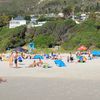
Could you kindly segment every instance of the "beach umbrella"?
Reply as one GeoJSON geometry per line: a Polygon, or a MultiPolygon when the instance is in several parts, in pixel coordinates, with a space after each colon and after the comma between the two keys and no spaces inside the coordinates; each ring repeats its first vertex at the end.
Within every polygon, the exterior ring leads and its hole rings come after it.
{"type": "Polygon", "coordinates": [[[22,48],[23,47],[18,47],[14,49],[14,51],[23,52],[27,52],[27,50],[22,48]]]}
{"type": "Polygon", "coordinates": [[[77,49],[80,51],[86,51],[87,49],[88,48],[84,46],[84,45],[81,46],[77,49]]]}
{"type": "Polygon", "coordinates": [[[43,56],[39,55],[35,55],[33,59],[44,59],[43,56]]]}
{"type": "Polygon", "coordinates": [[[65,67],[66,66],[64,62],[61,60],[56,60],[54,61],[57,66],[61,67],[65,67]]]}
{"type": "Polygon", "coordinates": [[[100,56],[100,51],[92,51],[92,55],[95,56],[100,56]]]}

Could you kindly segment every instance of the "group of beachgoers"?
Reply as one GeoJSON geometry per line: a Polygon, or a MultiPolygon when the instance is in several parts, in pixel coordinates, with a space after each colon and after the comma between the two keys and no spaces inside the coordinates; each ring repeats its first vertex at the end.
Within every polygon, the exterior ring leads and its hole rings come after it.
{"type": "MultiPolygon", "coordinates": [[[[87,61],[88,60],[92,60],[93,58],[93,56],[90,50],[86,52],[77,51],[75,55],[76,55],[77,62],[82,62],[83,63],[87,61]]],[[[69,56],[67,56],[67,62],[72,62],[70,63],[74,62],[74,58],[75,59],[70,51],[69,56]]]]}
{"type": "MultiPolygon", "coordinates": [[[[33,57],[36,55],[34,54],[21,53],[17,52],[13,52],[8,56],[10,57],[5,57],[8,59],[6,59],[9,63],[9,65],[10,67],[15,66],[15,68],[18,68],[18,63],[23,61],[23,59],[33,59],[33,57]]],[[[91,52],[92,51],[83,52],[77,51],[76,54],[77,62],[86,62],[87,60],[91,60],[93,58],[91,52]]],[[[58,59],[62,59],[61,55],[59,54],[54,54],[52,51],[51,54],[42,54],[41,56],[45,57],[47,59],[57,60],[58,59]]],[[[34,59],[33,62],[33,63],[28,66],[30,67],[34,67],[38,66],[38,67],[43,65],[43,62],[41,58],[39,59],[38,60],[38,61],[34,59]]],[[[74,55],[70,52],[67,56],[66,58],[67,60],[66,59],[67,63],[71,63],[69,62],[73,63],[75,60],[75,56],[72,56],[74,55]]],[[[0,56],[0,60],[3,61],[5,60],[5,58],[4,54],[1,54],[0,56]]]]}
{"type": "MultiPolygon", "coordinates": [[[[32,58],[36,55],[34,54],[23,53],[17,52],[12,52],[9,54],[10,55],[5,57],[5,54],[0,54],[0,61],[8,61],[9,63],[9,67],[19,68],[19,63],[24,61],[22,60],[25,59],[34,59],[32,58]]],[[[91,53],[91,51],[83,52],[79,51],[78,50],[74,56],[71,52],[66,56],[66,62],[68,63],[72,63],[76,61],[77,58],[77,62],[80,63],[80,62],[84,63],[88,60],[94,59],[93,58],[93,57],[91,53]],[[75,56],[76,54],[76,58],[75,56]]],[[[36,59],[32,60],[32,63],[27,67],[31,68],[38,67],[43,67],[44,64],[44,68],[45,67],[49,65],[46,63],[45,62],[45,66],[43,60],[39,58],[40,59],[34,60],[36,59]]],[[[40,55],[47,59],[56,60],[60,60],[58,59],[62,60],[62,56],[59,54],[54,54],[53,52],[50,54],[44,54],[40,55]]],[[[6,82],[6,79],[5,79],[1,77],[0,78],[0,84],[2,82],[6,82]]],[[[46,67],[48,68],[50,67],[46,67]]]]}
{"type": "MultiPolygon", "coordinates": [[[[9,67],[11,67],[16,66],[13,68],[19,68],[19,63],[23,62],[24,59],[33,59],[33,57],[36,55],[32,54],[29,54],[16,52],[12,52],[11,54],[6,57],[5,54],[1,54],[0,57],[0,61],[5,61],[9,62],[9,67]]],[[[28,67],[30,68],[39,66],[37,67],[39,67],[43,65],[43,60],[42,62],[41,58],[39,58],[38,61],[34,59],[33,61],[32,64],[31,63],[28,67]]]]}

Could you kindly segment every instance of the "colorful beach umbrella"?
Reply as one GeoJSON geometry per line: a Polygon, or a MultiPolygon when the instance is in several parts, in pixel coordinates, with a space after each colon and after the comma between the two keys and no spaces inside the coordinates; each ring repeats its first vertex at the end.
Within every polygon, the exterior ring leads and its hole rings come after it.
{"type": "Polygon", "coordinates": [[[100,51],[92,51],[92,55],[95,56],[100,56],[100,51]]]}
{"type": "Polygon", "coordinates": [[[35,55],[33,59],[44,59],[43,56],[39,55],[35,55]]]}
{"type": "Polygon", "coordinates": [[[87,49],[88,48],[84,46],[84,45],[81,46],[77,49],[80,51],[86,51],[87,49]]]}

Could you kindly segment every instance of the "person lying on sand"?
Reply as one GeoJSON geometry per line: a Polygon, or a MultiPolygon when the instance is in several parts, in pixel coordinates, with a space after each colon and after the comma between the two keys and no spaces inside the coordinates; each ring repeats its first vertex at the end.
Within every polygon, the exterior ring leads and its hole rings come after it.
{"type": "Polygon", "coordinates": [[[6,82],[7,80],[2,78],[1,76],[0,79],[0,84],[2,82],[6,82]]]}
{"type": "Polygon", "coordinates": [[[35,59],[33,63],[28,66],[30,67],[36,67],[37,65],[36,60],[35,62],[35,59]]]}

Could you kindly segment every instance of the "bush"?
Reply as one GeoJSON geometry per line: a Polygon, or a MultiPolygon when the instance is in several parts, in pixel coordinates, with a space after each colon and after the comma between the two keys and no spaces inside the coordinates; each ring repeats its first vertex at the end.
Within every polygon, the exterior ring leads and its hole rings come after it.
{"type": "Polygon", "coordinates": [[[6,27],[3,27],[1,31],[0,32],[0,50],[3,51],[1,50],[6,50],[6,48],[13,48],[24,45],[25,44],[25,40],[24,42],[26,28],[25,26],[20,26],[22,27],[13,28],[15,29],[10,29],[6,27]]]}
{"type": "Polygon", "coordinates": [[[54,37],[52,36],[45,35],[39,34],[41,35],[37,35],[39,36],[34,38],[34,42],[36,46],[37,47],[44,48],[48,48],[50,44],[54,45],[55,44],[54,41],[54,37]]]}

